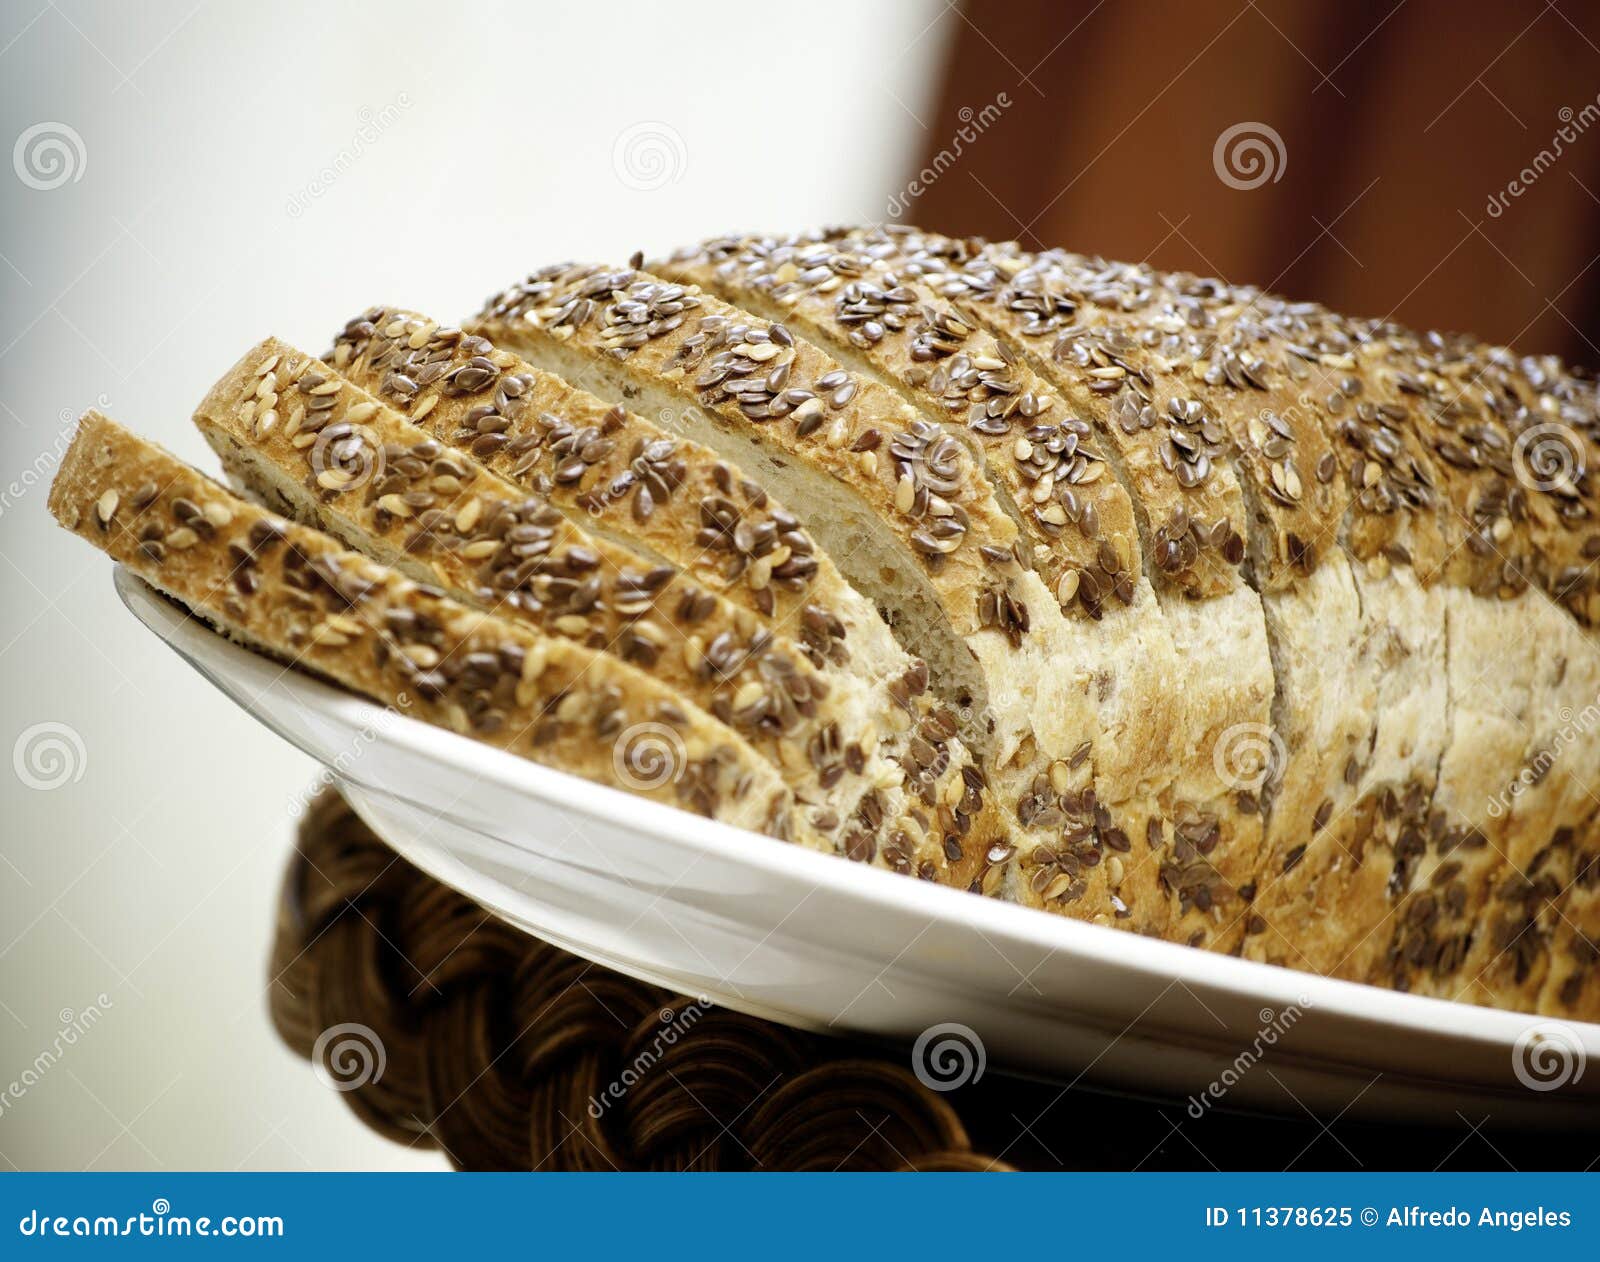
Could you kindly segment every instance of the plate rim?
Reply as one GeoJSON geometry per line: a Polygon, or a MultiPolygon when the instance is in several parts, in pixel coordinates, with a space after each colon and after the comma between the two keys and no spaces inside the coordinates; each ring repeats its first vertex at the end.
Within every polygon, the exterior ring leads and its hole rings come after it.
{"type": "MultiPolygon", "coordinates": [[[[245,674],[277,669],[273,683],[289,686],[340,721],[363,731],[382,727],[374,739],[399,744],[415,755],[445,763],[464,774],[582,817],[662,838],[687,851],[704,850],[727,862],[764,869],[780,879],[803,879],[819,890],[890,905],[899,914],[915,915],[1047,953],[1066,953],[1085,961],[1180,978],[1248,1003],[1295,1004],[1355,1024],[1445,1038],[1508,1051],[1533,1027],[1555,1022],[1578,1035],[1588,1056],[1600,1057],[1600,1024],[1406,993],[1200,949],[976,896],[964,891],[856,864],[583,779],[444,729],[366,699],[238,644],[119,564],[112,577],[118,596],[133,616],[229,698],[280,736],[277,728],[223,685],[208,657],[244,667],[245,674]]],[[[328,765],[314,750],[302,750],[324,767],[328,765]]]]}

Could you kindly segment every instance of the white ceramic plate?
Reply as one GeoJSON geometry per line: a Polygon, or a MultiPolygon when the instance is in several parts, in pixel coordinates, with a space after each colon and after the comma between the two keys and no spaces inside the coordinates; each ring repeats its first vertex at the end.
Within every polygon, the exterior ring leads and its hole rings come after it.
{"type": "Polygon", "coordinates": [[[1456,1111],[1537,1126],[1600,1122],[1600,1025],[1551,1022],[1306,975],[1034,912],[817,854],[597,786],[388,711],[234,646],[120,568],[115,583],[129,610],[215,685],[277,733],[326,764],[365,820],[410,862],[534,935],[621,972],[789,1025],[901,1040],[909,1061],[932,1081],[960,1080],[980,1053],[991,1067],[1215,1105],[1302,1114],[1456,1120],[1456,1111]]]}

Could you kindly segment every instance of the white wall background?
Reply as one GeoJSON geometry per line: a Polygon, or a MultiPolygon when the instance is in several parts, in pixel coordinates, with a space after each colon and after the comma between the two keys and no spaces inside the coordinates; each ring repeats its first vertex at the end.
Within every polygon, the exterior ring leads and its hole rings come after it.
{"type": "Polygon", "coordinates": [[[315,768],[224,700],[137,625],[112,595],[109,562],[49,522],[44,487],[76,414],[93,404],[207,469],[213,466],[187,415],[211,383],[255,340],[272,333],[319,352],[344,319],[373,302],[394,302],[455,319],[533,266],[574,256],[619,260],[720,231],[876,219],[909,168],[953,16],[932,0],[757,5],[390,3],[369,5],[14,1],[0,6],[0,139],[15,159],[0,180],[0,759],[0,884],[0,1168],[433,1168],[440,1159],[375,1139],[272,1033],[265,1012],[266,956],[296,798],[315,768]],[[3,1093],[102,992],[104,1017],[15,1100],[3,1093]],[[65,763],[55,762],[40,724],[66,725],[65,763]]]}

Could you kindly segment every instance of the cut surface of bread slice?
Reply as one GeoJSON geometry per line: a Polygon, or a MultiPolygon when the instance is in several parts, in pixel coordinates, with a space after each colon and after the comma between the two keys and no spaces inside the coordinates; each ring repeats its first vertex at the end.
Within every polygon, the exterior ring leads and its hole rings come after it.
{"type": "Polygon", "coordinates": [[[835,671],[831,681],[793,641],[673,568],[572,524],[544,498],[495,477],[464,452],[452,451],[316,359],[272,338],[250,350],[199,406],[194,420],[231,475],[265,502],[462,601],[620,657],[739,732],[782,773],[803,806],[796,840],[838,852],[865,795],[898,783],[898,767],[884,762],[879,701],[855,677],[835,671]]]}
{"type": "MultiPolygon", "coordinates": [[[[1166,900],[1146,899],[1135,909],[1113,883],[1128,876],[1129,837],[1098,792],[1089,759],[1100,728],[1094,690],[1102,683],[1080,635],[1029,563],[1017,561],[1018,533],[965,445],[879,385],[854,374],[792,331],[644,273],[579,267],[552,269],[494,302],[471,330],[648,414],[677,414],[696,440],[726,452],[790,502],[810,505],[804,521],[851,581],[876,599],[907,646],[927,659],[935,685],[957,710],[1019,839],[1016,880],[1036,900],[1105,921],[1145,918],[1159,931],[1166,900]]],[[[1159,716],[1148,715],[1151,731],[1129,739],[1162,740],[1159,716]]]]}
{"type": "Polygon", "coordinates": [[[718,454],[637,414],[588,394],[479,337],[402,310],[375,307],[345,325],[328,357],[331,366],[444,444],[560,510],[583,531],[674,567],[762,621],[776,638],[797,640],[835,693],[863,697],[859,707],[883,729],[882,754],[900,773],[865,796],[847,819],[833,801],[818,810],[818,827],[841,828],[844,854],[923,878],[994,893],[1002,887],[1009,853],[983,771],[960,740],[952,713],[928,693],[929,669],[899,646],[874,607],[846,582],[794,514],[742,469],[718,454]]]}
{"type": "MultiPolygon", "coordinates": [[[[1528,430],[1494,404],[1463,412],[1440,386],[1440,361],[1475,362],[1456,342],[1339,317],[1255,291],[1052,251],[1037,257],[1016,249],[893,230],[831,233],[809,239],[724,241],[690,254],[680,277],[704,280],[707,265],[787,304],[816,289],[832,296],[836,321],[849,322],[852,305],[924,282],[990,327],[1014,337],[1052,383],[1075,371],[1083,388],[1123,367],[1179,420],[1194,419],[1214,458],[1231,462],[1249,511],[1247,576],[1260,593],[1276,687],[1270,732],[1288,756],[1267,795],[1268,833],[1251,893],[1249,953],[1330,971],[1373,969],[1372,953],[1399,962],[1392,984],[1457,987],[1484,974],[1478,957],[1524,917],[1516,891],[1549,887],[1509,855],[1518,845],[1550,874],[1550,838],[1577,823],[1571,783],[1534,785],[1519,799],[1520,822],[1488,818],[1481,782],[1550,719],[1555,699],[1589,695],[1585,687],[1505,674],[1485,645],[1531,621],[1560,636],[1536,614],[1494,609],[1530,585],[1518,573],[1545,574],[1573,555],[1586,488],[1580,477],[1533,504],[1505,479],[1512,434],[1528,430]],[[1404,581],[1414,563],[1423,583],[1473,587],[1470,603],[1448,594],[1419,605],[1388,581],[1404,581]],[[1402,682],[1438,702],[1409,733],[1402,682]],[[1507,546],[1499,568],[1464,563],[1463,554],[1491,551],[1497,538],[1507,546]],[[1393,699],[1400,720],[1389,725],[1366,706],[1377,695],[1393,699]],[[1429,648],[1445,682],[1437,689],[1417,679],[1429,648]],[[1558,503],[1570,521],[1555,539],[1543,511],[1558,503]],[[1399,627],[1389,613],[1420,611],[1433,622],[1399,627]],[[1441,916],[1438,905],[1466,908],[1464,917],[1441,916]],[[1353,568],[1340,547],[1348,538],[1359,563],[1353,568]],[[1415,882],[1437,880],[1439,896],[1415,882]]],[[[1546,379],[1539,408],[1587,431],[1581,390],[1548,365],[1517,375],[1502,356],[1475,359],[1520,383],[1499,393],[1529,403],[1528,381],[1546,379]]],[[[875,346],[917,316],[901,311],[860,340],[875,346]]],[[[1581,587],[1569,567],[1552,591],[1581,587]]],[[[1169,612],[1178,644],[1184,615],[1169,612]]],[[[1149,492],[1130,480],[1136,506],[1149,492]]],[[[1522,993],[1535,982],[1520,963],[1522,993]]]]}
{"type": "Polygon", "coordinates": [[[793,797],[774,770],[735,733],[631,666],[575,643],[465,607],[312,529],[285,520],[236,495],[95,411],[85,414],[52,484],[49,505],[57,520],[231,638],[382,704],[586,779],[779,837],[789,834],[793,797]]]}
{"type": "Polygon", "coordinates": [[[837,241],[725,238],[679,252],[655,267],[674,280],[704,288],[825,348],[849,369],[897,394],[930,421],[947,421],[973,445],[1001,503],[1017,521],[1029,544],[1025,555],[1071,616],[1089,619],[1074,643],[1096,680],[1099,727],[1091,756],[1096,790],[1135,845],[1115,859],[1119,868],[1144,875],[1169,902],[1165,931],[1217,945],[1209,923],[1228,910],[1233,890],[1251,876],[1261,833],[1258,813],[1243,766],[1224,784],[1208,758],[1194,758],[1226,734],[1237,763],[1250,760],[1252,740],[1263,745],[1270,686],[1263,673],[1252,690],[1229,677],[1226,697],[1210,695],[1192,665],[1224,644],[1229,658],[1241,652],[1202,617],[1207,612],[1185,596],[1169,617],[1144,572],[1141,543],[1122,463],[1107,463],[1100,431],[1066,406],[1059,392],[1024,363],[1011,343],[984,329],[914,277],[837,241]],[[1172,636],[1176,627],[1187,652],[1181,656],[1172,636]]]}

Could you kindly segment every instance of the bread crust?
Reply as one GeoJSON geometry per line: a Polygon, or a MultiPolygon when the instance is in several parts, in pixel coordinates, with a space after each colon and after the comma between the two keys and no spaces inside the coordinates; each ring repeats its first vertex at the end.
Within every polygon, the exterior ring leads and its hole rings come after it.
{"type": "MultiPolygon", "coordinates": [[[[818,493],[832,483],[847,490],[872,518],[861,529],[892,532],[893,548],[880,544],[885,568],[915,568],[944,639],[978,682],[971,703],[952,696],[1011,830],[1010,876],[998,878],[1021,897],[1099,919],[1135,919],[1159,929],[1166,917],[1155,863],[1141,866],[1149,896],[1133,911],[1114,882],[1130,875],[1123,856],[1110,864],[1102,835],[1120,844],[1129,836],[1097,794],[1086,752],[1098,734],[1095,693],[1100,675],[1081,641],[1072,641],[1054,600],[1025,558],[1019,562],[1017,527],[996,502],[980,464],[943,424],[919,416],[892,392],[843,366],[783,324],[768,322],[705,294],[635,270],[565,265],[540,272],[490,302],[468,329],[570,375],[585,375],[631,397],[650,390],[713,419],[711,441],[730,431],[777,463],[802,467],[818,493]]],[[[854,546],[834,522],[836,544],[854,546]]]]}
{"type": "Polygon", "coordinates": [[[738,825],[784,837],[790,830],[793,799],[777,775],[738,735],[630,666],[571,642],[463,606],[312,530],[278,517],[238,497],[96,411],[85,414],[52,484],[49,506],[59,523],[228,634],[389,707],[584,778],[738,825]]]}
{"type": "MultiPolygon", "coordinates": [[[[706,289],[754,314],[781,321],[846,365],[899,394],[927,419],[961,429],[1027,540],[1025,558],[1059,599],[1064,617],[1086,625],[1068,638],[1095,680],[1097,730],[1086,760],[1104,816],[1094,822],[1106,844],[1107,899],[1132,928],[1166,934],[1186,918],[1185,937],[1210,938],[1206,923],[1249,877],[1259,843],[1258,821],[1230,819],[1220,846],[1200,777],[1176,774],[1194,748],[1192,693],[1169,686],[1180,674],[1169,628],[1145,575],[1131,500],[1119,474],[1105,462],[1094,427],[1066,409],[1055,389],[1026,366],[1011,344],[961,314],[930,288],[837,241],[720,238],[676,253],[657,268],[671,278],[706,289]]],[[[1024,886],[1050,879],[1048,842],[1037,865],[1024,872],[1024,886]]],[[[1068,802],[1064,838],[1078,831],[1068,802]]],[[[1051,788],[1040,784],[1038,799],[1054,805],[1051,788]]],[[[1263,716],[1271,689],[1254,694],[1263,716]]]]}
{"type": "MultiPolygon", "coordinates": [[[[1032,410],[1064,393],[1081,400],[1064,413],[1074,432],[1115,451],[1096,487],[1120,524],[1135,518],[1144,537],[1143,573],[1115,575],[1124,602],[1102,596],[1114,565],[1084,567],[1085,530],[1048,532],[1024,509],[1018,515],[1032,536],[1027,557],[1047,582],[1097,593],[1093,602],[1069,611],[1096,619],[1074,647],[1088,654],[1083,669],[1105,684],[1097,693],[1099,728],[1093,759],[1095,788],[1117,817],[1102,824],[1110,836],[1140,838],[1138,868],[1158,882],[1165,913],[1137,918],[1140,927],[1230,950],[1244,929],[1240,893],[1251,882],[1261,849],[1260,777],[1233,762],[1270,743],[1273,679],[1260,606],[1253,592],[1227,575],[1243,560],[1242,539],[1203,526],[1215,497],[1239,494],[1215,421],[1195,412],[1193,399],[1170,397],[1175,414],[1160,431],[1148,399],[1140,400],[1141,423],[1118,424],[1138,389],[1148,392],[1156,378],[1143,367],[1130,380],[1124,367],[1090,355],[1080,378],[1047,361],[1036,375],[1020,351],[1025,333],[994,314],[955,307],[937,291],[940,262],[899,251],[899,238],[880,233],[851,233],[812,238],[720,238],[676,253],[664,267],[679,279],[704,285],[768,317],[782,317],[853,364],[863,363],[903,396],[937,418],[949,413],[953,394],[971,406],[965,414],[1003,501],[1027,505],[1034,460],[1018,461],[1015,437],[994,424],[1023,410],[1010,402],[1032,394],[1032,410]],[[1153,530],[1145,496],[1157,496],[1157,521],[1184,520],[1166,499],[1182,491],[1202,524],[1153,530]],[[897,308],[897,314],[860,331],[861,316],[897,308]],[[1197,441],[1199,462],[1190,466],[1172,453],[1197,441]],[[1206,559],[1207,548],[1223,553],[1222,571],[1206,559]],[[1110,405],[1096,393],[1108,387],[1116,392],[1110,405]]],[[[1114,345],[1138,356],[1140,344],[1118,330],[1114,345]]]]}
{"type": "Polygon", "coordinates": [[[282,500],[288,514],[329,531],[374,558],[446,590],[459,600],[620,657],[733,728],[777,767],[804,806],[805,822],[826,821],[808,841],[835,851],[863,793],[896,779],[881,762],[876,709],[856,690],[835,689],[797,644],[672,568],[573,525],[545,499],[508,484],[459,451],[454,453],[324,364],[273,338],[251,349],[212,390],[194,417],[231,476],[258,494],[282,500]],[[268,362],[285,422],[263,426],[257,391],[260,365],[268,362]]]}
{"type": "MultiPolygon", "coordinates": [[[[1519,797],[1515,811],[1492,817],[1481,785],[1505,779],[1561,702],[1587,691],[1507,670],[1499,658],[1519,627],[1555,642],[1572,630],[1525,599],[1536,588],[1584,623],[1588,599],[1579,565],[1600,552],[1589,531],[1595,393],[1548,361],[1521,361],[1460,338],[1423,337],[1384,322],[1349,320],[1253,289],[1049,251],[1032,256],[1011,245],[957,241],[912,231],[838,231],[778,247],[820,260],[866,256],[928,285],[1018,344],[1050,342],[1050,355],[1031,358],[1055,385],[1051,364],[1089,364],[1083,348],[1095,337],[1142,347],[1158,391],[1184,377],[1183,402],[1218,424],[1217,458],[1231,463],[1249,511],[1247,579],[1260,594],[1274,681],[1272,732],[1289,752],[1281,778],[1268,787],[1268,818],[1246,923],[1246,953],[1441,994],[1486,989],[1513,962],[1502,1003],[1538,993],[1554,931],[1536,928],[1566,896],[1550,888],[1573,848],[1550,840],[1583,827],[1573,784],[1596,781],[1581,756],[1519,797]],[[1539,488],[1523,486],[1514,447],[1540,417],[1561,417],[1569,463],[1539,488]],[[1383,670],[1395,670],[1433,704],[1419,715],[1383,670]],[[1408,601],[1429,622],[1397,629],[1389,615],[1408,601]],[[1399,724],[1363,712],[1367,699],[1389,696],[1399,724]],[[1430,637],[1443,686],[1420,685],[1430,637]],[[1438,598],[1404,598],[1440,586],[1438,598]]],[[[690,258],[749,258],[751,244],[724,241],[690,258]]],[[[1124,466],[1136,513],[1152,491],[1124,466]]],[[[1163,601],[1178,644],[1185,617],[1163,601]]]]}
{"type": "Polygon", "coordinates": [[[1600,661],[1591,630],[1600,612],[1600,403],[1593,382],[1551,359],[1336,314],[1258,290],[1138,265],[891,228],[709,241],[649,270],[565,265],[532,274],[459,329],[398,308],[375,307],[343,327],[325,364],[272,340],[255,347],[203,404],[198,419],[229,471],[266,500],[340,533],[357,551],[237,498],[95,412],[87,415],[50,494],[57,518],[238,640],[388,704],[573,773],[850,858],[1098,922],[1417,993],[1572,1017],[1600,1016],[1600,743],[1600,661]],[[502,518],[583,567],[510,575],[502,518]],[[641,790],[626,737],[641,730],[665,740],[676,774],[641,790]],[[395,471],[359,485],[343,471],[355,425],[395,471]]]}
{"type": "Polygon", "coordinates": [[[841,794],[814,812],[820,829],[840,828],[843,854],[925,879],[993,892],[1001,883],[988,857],[1006,835],[982,772],[946,710],[927,693],[927,666],[902,651],[875,608],[849,585],[794,514],[737,465],[663,425],[580,389],[483,338],[401,308],[375,306],[344,325],[327,358],[331,367],[424,430],[527,492],[554,503],[582,530],[680,569],[758,620],[774,637],[797,641],[837,691],[871,691],[861,708],[882,721],[884,754],[899,775],[884,774],[852,810],[841,794]]]}

